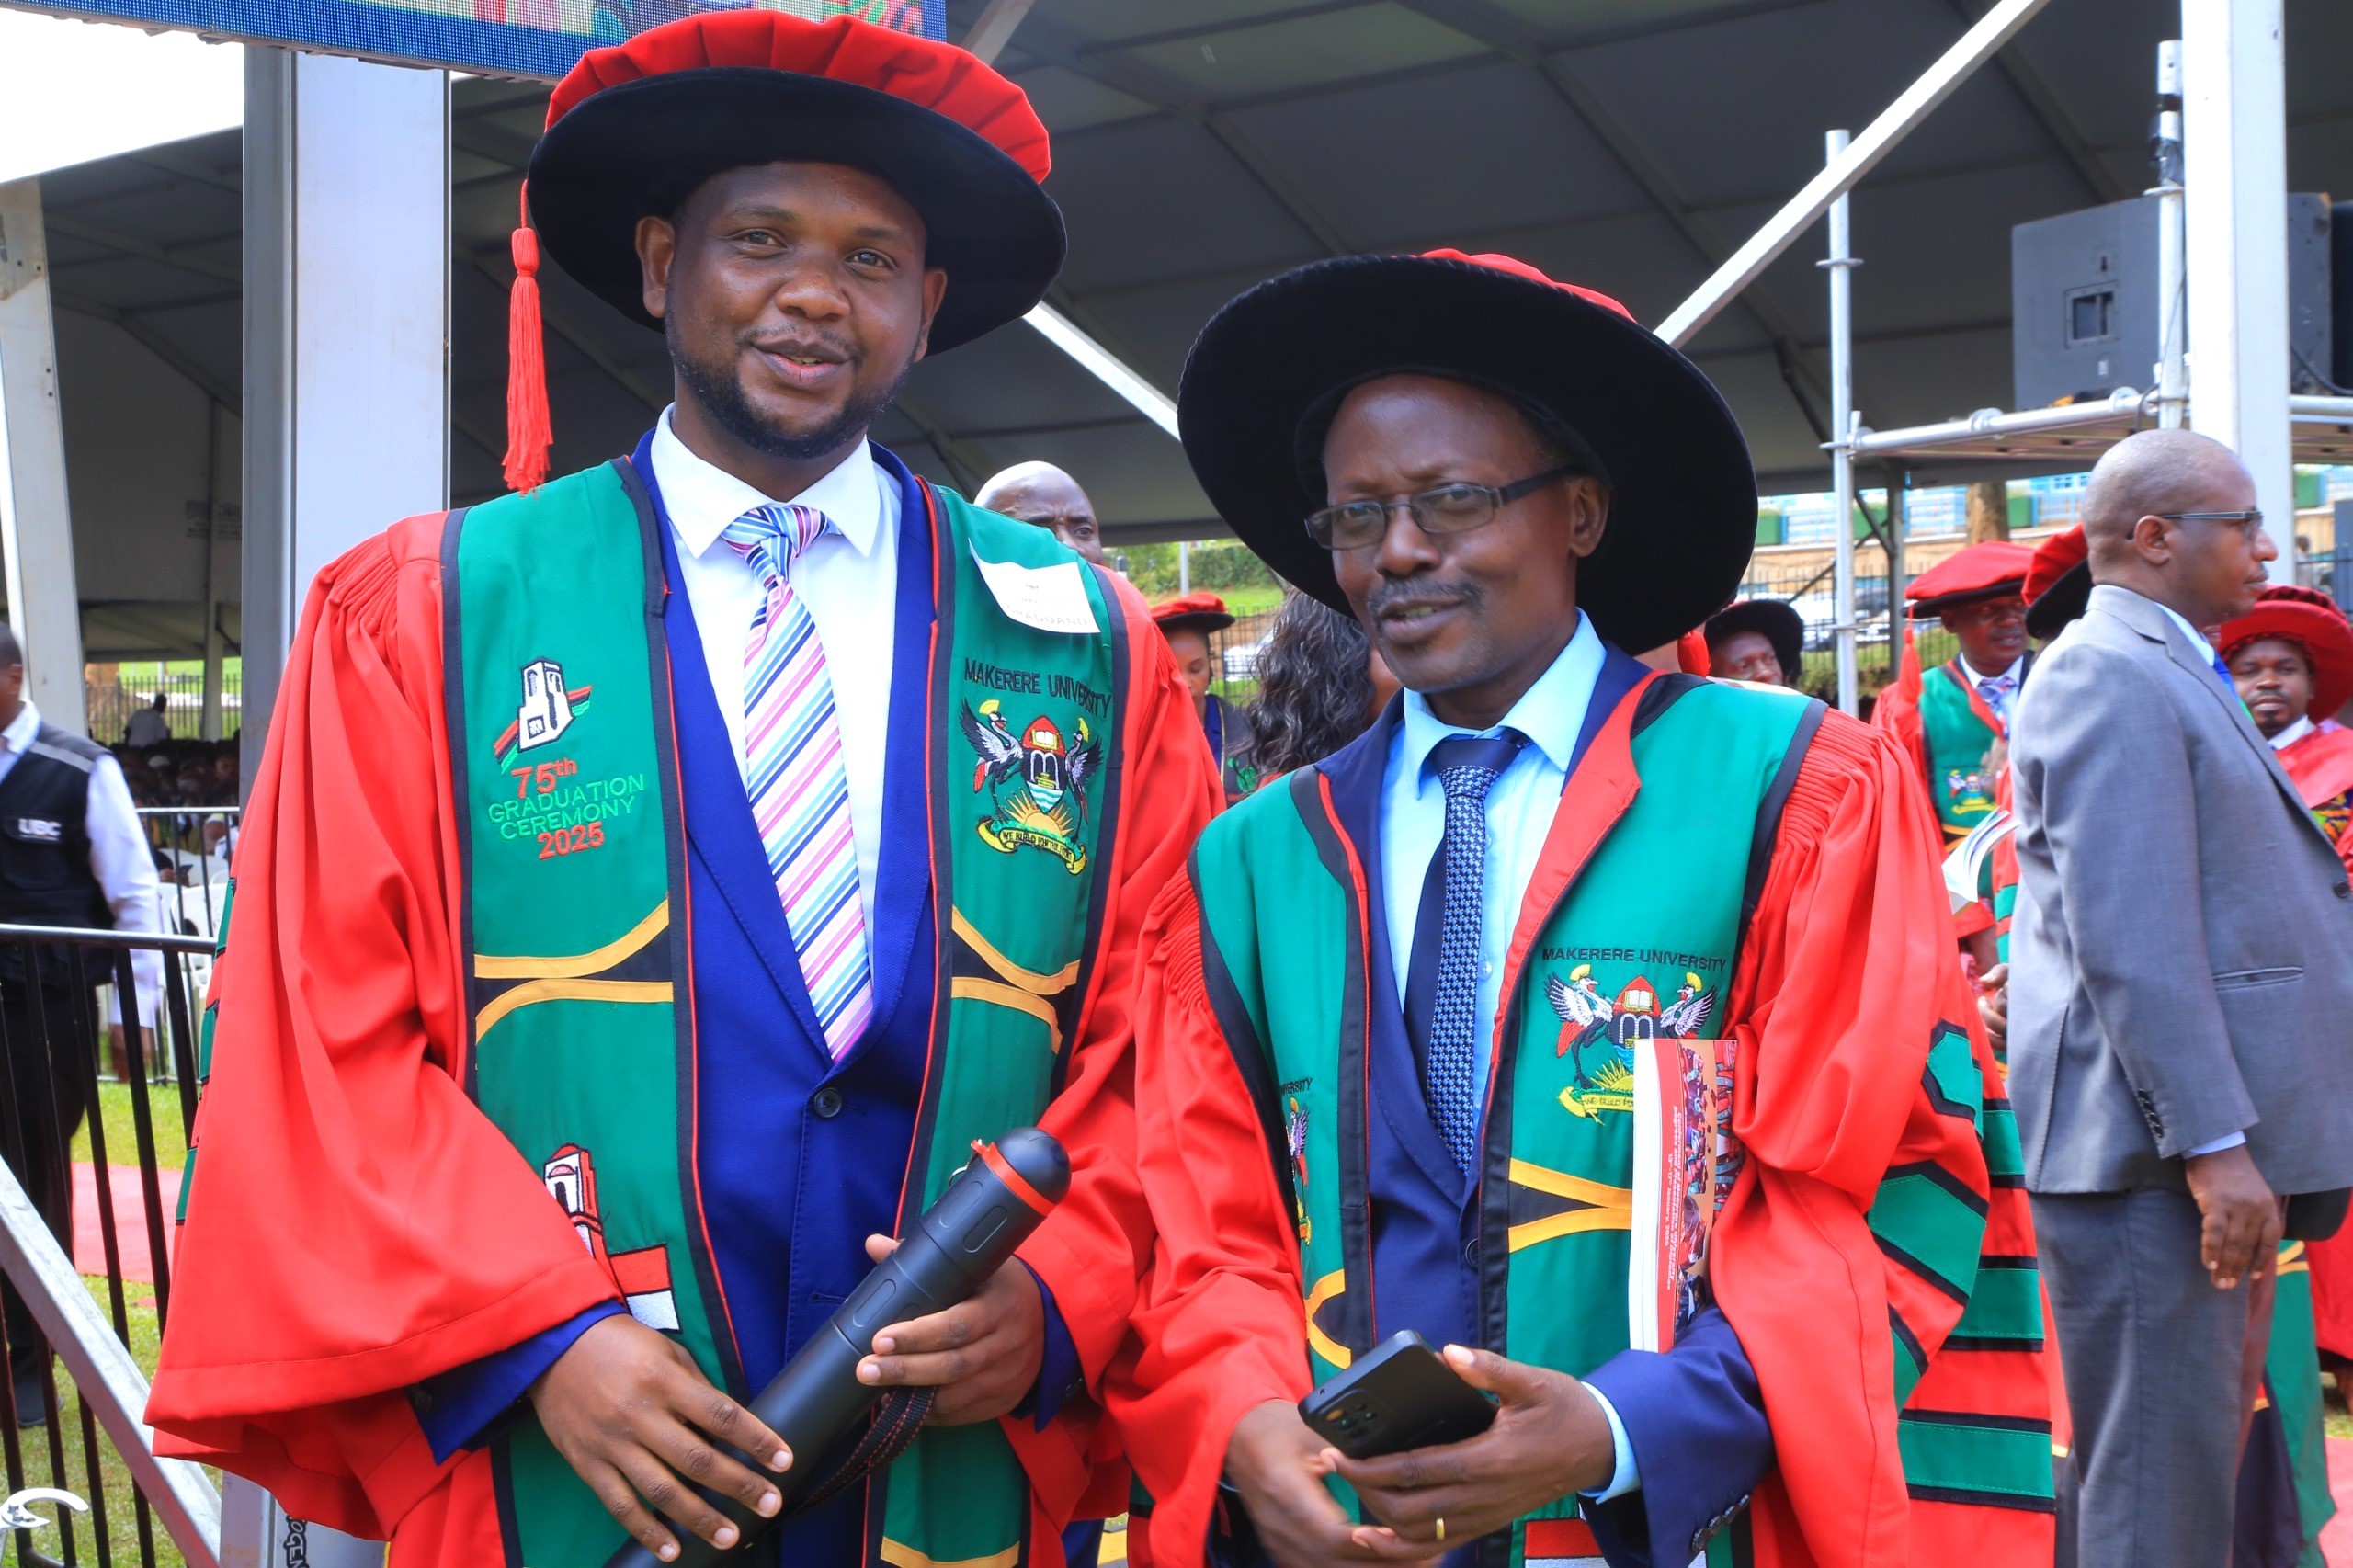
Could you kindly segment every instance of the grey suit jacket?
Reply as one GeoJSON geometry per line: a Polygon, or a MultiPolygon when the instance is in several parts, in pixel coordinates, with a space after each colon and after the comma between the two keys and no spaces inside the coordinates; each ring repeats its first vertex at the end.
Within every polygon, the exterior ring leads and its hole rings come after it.
{"type": "Polygon", "coordinates": [[[2009,1074],[2031,1191],[2063,1194],[2183,1187],[2182,1154],[2242,1129],[2266,1180],[2283,1195],[2353,1186],[2353,894],[2344,869],[2238,699],[2216,678],[2209,648],[2189,639],[2156,604],[2117,585],[2098,585],[2086,613],[2040,659],[2013,725],[2012,759],[2020,884],[2011,941],[2009,1074]]]}

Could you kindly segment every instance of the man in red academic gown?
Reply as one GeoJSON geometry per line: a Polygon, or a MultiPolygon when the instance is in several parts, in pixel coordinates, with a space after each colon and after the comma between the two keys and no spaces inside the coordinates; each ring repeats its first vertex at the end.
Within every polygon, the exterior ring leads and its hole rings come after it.
{"type": "Polygon", "coordinates": [[[1111,1409],[1147,1490],[1154,1560],[1185,1566],[1256,1537],[1278,1562],[1680,1563],[2048,1565],[2052,1547],[2049,1437],[2029,1221],[2009,1114],[1947,937],[1931,820],[1888,740],[1800,694],[1646,668],[1625,650],[1673,647],[1725,599],[1749,553],[1755,488],[1739,430],[1702,373],[1606,299],[1507,257],[1446,252],[1319,262],[1257,286],[1213,317],[1189,358],[1179,406],[1188,457],[1220,514],[1277,573],[1361,621],[1407,691],[1362,738],[1257,792],[1212,823],[1152,918],[1138,1033],[1139,1153],[1159,1233],[1133,1368],[1114,1380],[1111,1409]],[[1408,1328],[1501,1406],[1483,1437],[1360,1461],[1336,1458],[1293,1402],[1408,1328]]]}
{"type": "Polygon", "coordinates": [[[1960,643],[1956,656],[1914,682],[1902,679],[1884,695],[1873,713],[1873,723],[1893,733],[1915,759],[1920,779],[1949,846],[1993,812],[1993,769],[1986,766],[1987,753],[2006,734],[2009,717],[2029,666],[2022,583],[2033,552],[2007,540],[1990,540],[1963,550],[1915,578],[1905,590],[1913,621],[1937,618],[1960,643]]]}
{"type": "MultiPolygon", "coordinates": [[[[865,433],[915,360],[1017,319],[1044,293],[1063,250],[1042,129],[1020,91],[961,50],[871,26],[753,9],[688,17],[587,55],[557,88],[530,172],[531,210],[554,260],[618,310],[668,333],[677,398],[631,456],[542,484],[534,442],[509,456],[513,497],[397,525],[321,571],[293,645],[236,865],[236,909],[219,969],[169,1329],[147,1415],[170,1449],[261,1481],[296,1516],[391,1542],[395,1568],[596,1568],[626,1539],[675,1552],[674,1530],[726,1546],[736,1535],[681,1477],[769,1515],[831,1456],[791,1453],[744,1409],[983,1138],[1036,1120],[1072,1153],[1073,1190],[1010,1265],[963,1307],[884,1330],[861,1378],[938,1392],[909,1456],[784,1524],[752,1561],[829,1567],[973,1558],[1060,1565],[1063,1525],[1125,1502],[1093,1396],[1123,1334],[1149,1240],[1132,1162],[1129,1006],[1142,915],[1218,802],[1188,697],[1143,608],[1047,536],[923,483],[865,433]]],[[[522,231],[517,307],[531,306],[537,244],[522,231]]],[[[528,437],[536,354],[517,356],[528,437]]]]}

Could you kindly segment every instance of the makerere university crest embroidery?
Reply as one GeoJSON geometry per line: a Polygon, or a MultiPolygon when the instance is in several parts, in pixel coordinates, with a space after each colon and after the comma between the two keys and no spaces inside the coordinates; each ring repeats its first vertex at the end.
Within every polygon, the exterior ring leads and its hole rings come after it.
{"type": "Polygon", "coordinates": [[[989,789],[995,812],[976,824],[979,835],[991,847],[1008,854],[1025,844],[1054,854],[1073,875],[1085,871],[1088,853],[1075,836],[1087,811],[1087,786],[1102,761],[1102,748],[1083,717],[1076,721],[1075,743],[1067,742],[1059,727],[1042,714],[1030,720],[1018,735],[1006,726],[999,700],[991,699],[975,709],[967,701],[960,712],[961,729],[979,756],[972,780],[973,791],[989,789]]]}
{"type": "Polygon", "coordinates": [[[1654,986],[1639,975],[1612,999],[1601,997],[1588,964],[1580,963],[1564,979],[1556,975],[1546,979],[1546,996],[1563,1024],[1555,1054],[1572,1056],[1575,1081],[1558,1096],[1571,1114],[1598,1120],[1602,1112],[1631,1112],[1633,1106],[1635,1045],[1640,1041],[1659,1037],[1688,1038],[1697,1035],[1713,1010],[1715,996],[1696,973],[1687,971],[1676,1000],[1662,1006],[1654,986]]]}

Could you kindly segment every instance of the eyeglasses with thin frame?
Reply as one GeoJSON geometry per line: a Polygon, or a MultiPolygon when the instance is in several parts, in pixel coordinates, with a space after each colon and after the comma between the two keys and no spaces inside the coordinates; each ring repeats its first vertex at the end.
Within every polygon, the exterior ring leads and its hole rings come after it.
{"type": "Polygon", "coordinates": [[[2196,511],[2175,514],[2148,514],[2164,520],[2212,522],[2235,525],[2249,532],[2262,526],[2264,516],[2260,509],[2224,511],[2196,511]]]}
{"type": "Polygon", "coordinates": [[[1492,523],[1498,510],[1550,483],[1585,473],[1577,465],[1566,464],[1500,487],[1464,482],[1450,483],[1393,500],[1360,500],[1325,507],[1305,518],[1306,532],[1318,546],[1334,551],[1362,549],[1377,544],[1386,535],[1391,513],[1404,506],[1425,535],[1438,536],[1468,532],[1492,523]]]}

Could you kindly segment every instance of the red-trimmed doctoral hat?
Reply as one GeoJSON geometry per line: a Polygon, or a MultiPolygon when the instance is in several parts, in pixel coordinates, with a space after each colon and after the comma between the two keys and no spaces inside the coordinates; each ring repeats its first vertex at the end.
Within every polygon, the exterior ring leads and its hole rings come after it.
{"type": "Polygon", "coordinates": [[[1235,619],[1219,595],[1206,592],[1186,594],[1151,608],[1151,616],[1165,635],[1177,631],[1191,630],[1206,634],[1228,629],[1235,619]]]}
{"type": "Polygon", "coordinates": [[[2021,587],[2028,603],[2026,625],[2029,635],[2039,641],[2048,641],[2086,611],[2092,585],[2087,557],[2087,541],[2083,527],[2077,525],[2046,538],[2035,549],[2021,587]]]}
{"type": "Polygon", "coordinates": [[[2222,625],[2218,641],[2226,662],[2246,644],[2258,639],[2278,638],[2302,648],[2313,669],[2313,699],[2307,713],[2316,719],[2331,716],[2353,698],[2353,627],[2332,597],[2323,591],[2290,585],[2275,585],[2262,589],[2251,612],[2222,625]]]}
{"type": "Polygon", "coordinates": [[[1733,597],[1754,546],[1756,502],[1752,467],[1737,422],[1705,374],[1605,294],[1557,281],[1517,258],[1445,250],[1427,254],[1347,256],[1306,265],[1254,287],[1222,307],[1192,347],[1179,390],[1180,433],[1193,471],[1213,505],[1245,543],[1290,583],[1347,613],[1328,551],[1306,534],[1305,517],[1326,503],[1321,449],[1332,417],[1348,389],[1389,373],[1426,373],[1464,381],[1508,396],[1610,491],[1609,520],[1600,548],[1578,565],[1578,601],[1602,635],[1624,649],[1649,650],[1675,642],[1733,597]]]}
{"type": "Polygon", "coordinates": [[[1705,626],[1706,642],[1711,650],[1735,634],[1751,631],[1764,636],[1771,646],[1786,680],[1794,683],[1801,677],[1805,628],[1800,613],[1785,600],[1768,598],[1736,601],[1710,619],[1705,626]]]}
{"type": "MultiPolygon", "coordinates": [[[[659,325],[644,308],[633,233],[640,218],[670,213],[709,177],[731,168],[775,163],[827,163],[859,168],[891,184],[925,221],[927,261],[948,272],[948,289],[928,336],[932,352],[953,347],[1028,312],[1040,299],[1063,263],[1066,242],[1060,210],[1041,187],[1051,165],[1048,133],[1021,89],[961,48],[841,15],[819,23],[775,10],[752,8],[691,15],[586,53],[555,87],[525,185],[527,223],[514,236],[517,278],[509,337],[536,372],[540,358],[535,276],[540,246],[575,280],[641,325],[659,325]]],[[[509,484],[535,460],[543,472],[544,424],[517,426],[535,390],[544,411],[544,390],[511,375],[509,484]]]]}
{"type": "Polygon", "coordinates": [[[1913,579],[1904,591],[1915,620],[1927,619],[1971,603],[1995,597],[2019,595],[2033,554],[2026,546],[1996,540],[1967,547],[1913,579]]]}

